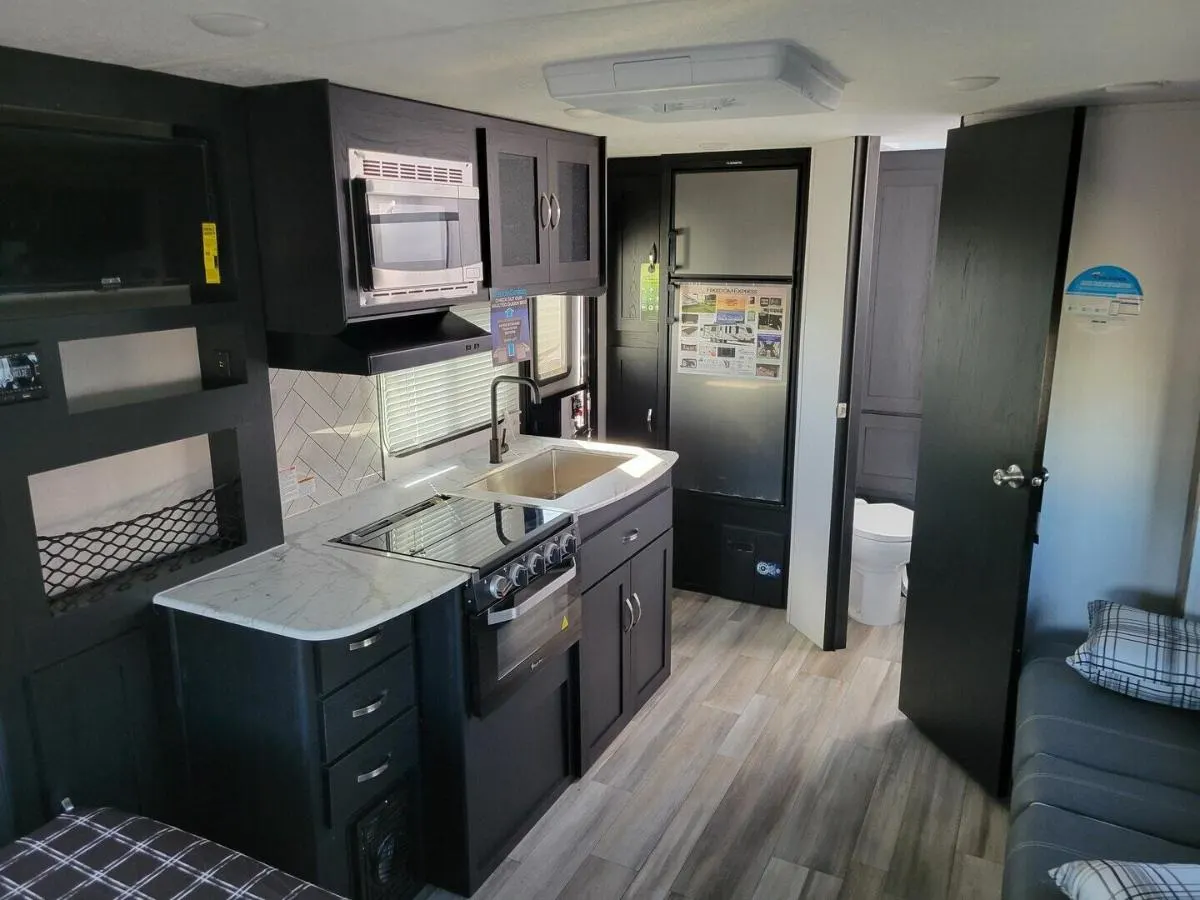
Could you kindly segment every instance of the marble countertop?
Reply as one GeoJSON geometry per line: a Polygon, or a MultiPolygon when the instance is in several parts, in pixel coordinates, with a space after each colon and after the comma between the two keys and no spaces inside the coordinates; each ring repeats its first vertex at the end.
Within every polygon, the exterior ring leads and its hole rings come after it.
{"type": "Polygon", "coordinates": [[[470,581],[468,572],[423,563],[376,555],[329,543],[333,538],[440,493],[522,503],[583,514],[630,495],[665,474],[677,460],[676,453],[591,442],[520,436],[510,440],[510,450],[501,465],[489,466],[486,451],[475,450],[427,466],[401,471],[393,480],[285,520],[285,544],[155,596],[155,604],[301,640],[321,641],[349,637],[410,611],[470,581]],[[626,456],[621,465],[578,489],[552,501],[494,494],[469,486],[482,477],[556,446],[626,456]]]}

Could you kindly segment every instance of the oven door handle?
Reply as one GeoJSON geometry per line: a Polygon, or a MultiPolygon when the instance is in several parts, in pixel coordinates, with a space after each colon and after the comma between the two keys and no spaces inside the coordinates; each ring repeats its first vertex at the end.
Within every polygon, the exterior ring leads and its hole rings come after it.
{"type": "Polygon", "coordinates": [[[498,625],[513,621],[530,612],[547,599],[561,591],[575,578],[576,568],[573,563],[568,570],[521,603],[509,609],[493,611],[489,610],[486,616],[486,621],[489,626],[498,625]]]}

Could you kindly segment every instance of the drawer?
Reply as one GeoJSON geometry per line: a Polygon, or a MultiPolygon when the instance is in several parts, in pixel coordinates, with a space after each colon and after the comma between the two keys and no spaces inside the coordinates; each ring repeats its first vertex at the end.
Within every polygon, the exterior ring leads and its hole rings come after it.
{"type": "Polygon", "coordinates": [[[412,621],[410,615],[403,615],[362,633],[344,639],[322,642],[316,645],[317,676],[320,694],[328,693],[412,643],[412,621]]]}
{"type": "Polygon", "coordinates": [[[418,759],[418,725],[416,709],[410,709],[326,769],[329,827],[341,829],[353,815],[380,796],[416,766],[418,759]]]}
{"type": "Polygon", "coordinates": [[[626,561],[671,527],[673,515],[673,490],[664,490],[607,528],[584,540],[579,553],[581,590],[586,590],[626,561]]]}
{"type": "Polygon", "coordinates": [[[324,758],[328,761],[334,760],[393,718],[413,706],[415,699],[415,679],[412,647],[407,647],[381,664],[365,673],[320,702],[320,724],[324,746],[324,758]]]}

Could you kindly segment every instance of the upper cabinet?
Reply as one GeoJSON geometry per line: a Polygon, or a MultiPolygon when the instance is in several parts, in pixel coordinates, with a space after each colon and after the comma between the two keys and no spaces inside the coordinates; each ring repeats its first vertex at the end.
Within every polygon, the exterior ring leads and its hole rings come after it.
{"type": "Polygon", "coordinates": [[[560,132],[495,127],[486,129],[486,186],[490,256],[490,285],[494,288],[526,288],[544,293],[597,290],[602,286],[602,261],[603,199],[602,190],[603,142],[600,138],[564,135],[560,132]]]}

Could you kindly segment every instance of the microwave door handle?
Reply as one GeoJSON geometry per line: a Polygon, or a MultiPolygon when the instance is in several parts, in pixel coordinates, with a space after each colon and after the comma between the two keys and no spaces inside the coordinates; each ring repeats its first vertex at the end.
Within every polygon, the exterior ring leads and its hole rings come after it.
{"type": "Polygon", "coordinates": [[[488,611],[486,619],[488,625],[493,626],[513,621],[529,613],[547,599],[559,592],[569,584],[576,575],[576,569],[573,563],[568,570],[547,585],[536,592],[528,599],[510,609],[494,611],[488,611]]]}

